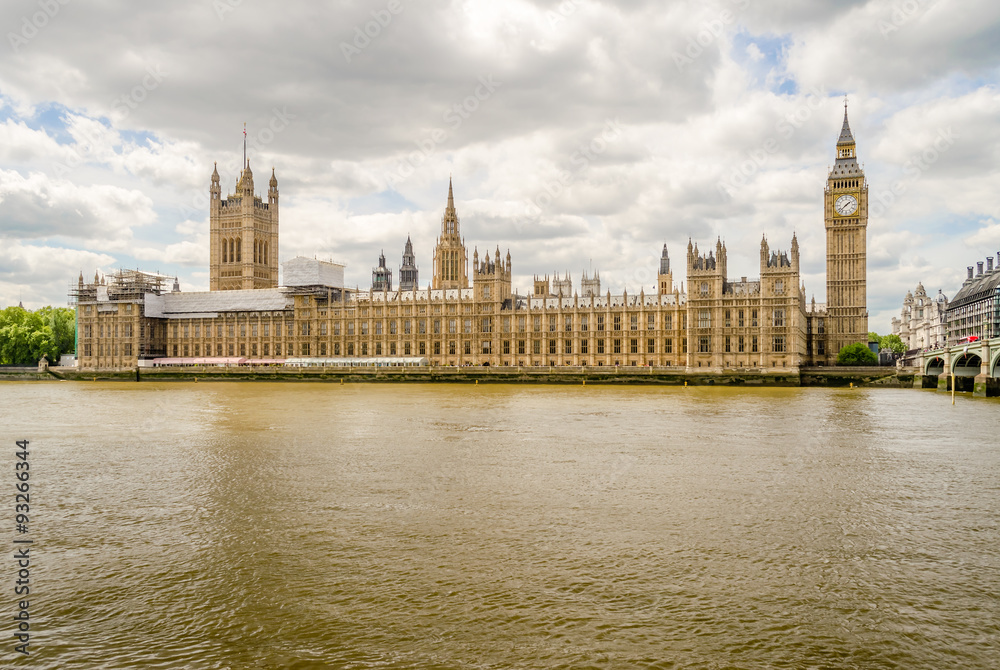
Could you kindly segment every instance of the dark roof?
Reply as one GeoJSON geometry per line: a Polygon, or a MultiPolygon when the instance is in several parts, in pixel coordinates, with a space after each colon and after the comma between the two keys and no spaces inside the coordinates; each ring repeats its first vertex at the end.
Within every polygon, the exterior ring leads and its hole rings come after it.
{"type": "Polygon", "coordinates": [[[995,271],[978,276],[972,280],[966,282],[956,294],[948,306],[949,310],[980,301],[996,293],[1000,284],[1000,269],[995,271]]]}

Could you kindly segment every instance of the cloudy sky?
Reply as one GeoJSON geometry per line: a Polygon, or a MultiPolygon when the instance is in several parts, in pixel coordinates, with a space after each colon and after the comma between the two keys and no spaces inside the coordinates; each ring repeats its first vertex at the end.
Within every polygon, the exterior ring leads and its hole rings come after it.
{"type": "Polygon", "coordinates": [[[164,4],[116,0],[4,0],[0,19],[0,304],[65,304],[67,287],[77,277],[127,267],[178,275],[185,291],[208,287],[208,191],[213,162],[218,162],[224,190],[233,188],[242,158],[243,123],[259,191],[275,167],[281,196],[281,259],[303,254],[346,262],[348,283],[366,288],[381,249],[397,268],[406,236],[412,236],[423,283],[427,283],[451,174],[467,246],[512,252],[516,287],[530,291],[531,274],[570,271],[577,289],[582,270],[599,269],[605,288],[651,291],[659,252],[666,242],[679,279],[689,238],[705,247],[720,237],[727,243],[731,276],[759,276],[759,240],[784,251],[798,233],[807,294],[825,300],[822,192],[843,117],[844,94],[874,203],[868,231],[870,327],[885,333],[907,290],[922,281],[930,293],[955,294],[968,266],[1000,250],[1000,7],[994,0],[720,0],[705,2],[557,0],[328,0],[278,4],[261,0],[176,0],[164,4]]]}

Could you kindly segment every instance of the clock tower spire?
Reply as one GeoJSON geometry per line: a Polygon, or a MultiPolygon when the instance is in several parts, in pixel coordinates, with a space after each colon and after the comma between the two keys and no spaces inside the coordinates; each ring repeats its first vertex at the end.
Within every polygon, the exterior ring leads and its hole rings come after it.
{"type": "Polygon", "coordinates": [[[841,348],[854,343],[867,343],[868,317],[866,294],[866,234],[868,219],[868,186],[863,169],[857,162],[856,143],[849,124],[846,99],[843,125],[836,146],[836,161],[829,174],[824,196],[824,205],[827,254],[827,312],[826,335],[828,343],[826,349],[827,363],[834,363],[841,348]]]}

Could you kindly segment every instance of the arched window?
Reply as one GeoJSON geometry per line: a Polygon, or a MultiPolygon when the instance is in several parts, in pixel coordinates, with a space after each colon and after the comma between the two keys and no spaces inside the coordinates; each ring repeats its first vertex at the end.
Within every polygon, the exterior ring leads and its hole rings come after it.
{"type": "Polygon", "coordinates": [[[229,262],[231,263],[235,262],[235,242],[232,238],[229,241],[229,262]]]}
{"type": "Polygon", "coordinates": [[[226,240],[222,240],[222,245],[221,243],[222,251],[222,263],[228,263],[228,249],[226,240]]]}
{"type": "Polygon", "coordinates": [[[264,241],[263,246],[263,252],[262,263],[266,265],[267,263],[268,265],[268,243],[264,241]]]}
{"type": "Polygon", "coordinates": [[[236,262],[242,262],[241,259],[241,239],[237,239],[236,242],[236,262]]]}

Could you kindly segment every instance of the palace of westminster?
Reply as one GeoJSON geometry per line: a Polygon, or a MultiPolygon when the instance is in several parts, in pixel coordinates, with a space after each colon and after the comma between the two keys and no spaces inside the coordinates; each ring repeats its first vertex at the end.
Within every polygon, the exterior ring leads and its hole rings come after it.
{"type": "Polygon", "coordinates": [[[246,163],[234,191],[223,199],[218,170],[213,171],[210,188],[210,291],[182,292],[163,276],[125,269],[85,284],[82,274],[70,293],[78,314],[78,366],[87,369],[117,369],[151,365],[286,364],[387,364],[526,366],[669,366],[706,371],[733,369],[791,371],[801,366],[833,364],[842,346],[867,341],[866,274],[867,182],[858,161],[845,106],[844,124],[836,146],[837,157],[824,189],[827,266],[826,304],[807,302],[800,278],[799,244],[793,234],[788,252],[773,250],[761,240],[759,279],[728,278],[726,245],[720,241],[705,254],[689,241],[686,252],[686,292],[680,291],[664,244],[656,286],[635,294],[601,294],[599,275],[583,276],[580,293],[573,292],[571,279],[535,278],[531,295],[520,295],[511,287],[512,256],[474,252],[470,268],[451,185],[433,258],[431,286],[420,289],[411,240],[407,239],[396,288],[382,255],[369,290],[346,289],[342,264],[299,257],[283,263],[283,286],[278,283],[278,187],[273,170],[265,199],[255,193],[250,163],[246,163]]]}

